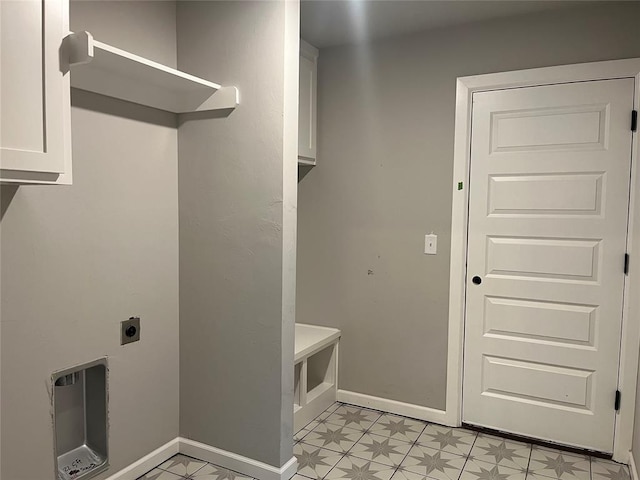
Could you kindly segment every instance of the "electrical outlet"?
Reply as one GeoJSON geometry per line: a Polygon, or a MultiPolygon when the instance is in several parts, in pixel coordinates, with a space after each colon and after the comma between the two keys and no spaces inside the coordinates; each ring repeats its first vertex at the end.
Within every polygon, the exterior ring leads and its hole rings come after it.
{"type": "Polygon", "coordinates": [[[139,341],[140,339],[140,317],[130,317],[129,319],[121,322],[121,345],[123,345],[139,341]]]}
{"type": "Polygon", "coordinates": [[[425,241],[424,252],[425,254],[434,255],[437,253],[437,235],[433,234],[427,234],[429,235],[425,235],[425,241]]]}

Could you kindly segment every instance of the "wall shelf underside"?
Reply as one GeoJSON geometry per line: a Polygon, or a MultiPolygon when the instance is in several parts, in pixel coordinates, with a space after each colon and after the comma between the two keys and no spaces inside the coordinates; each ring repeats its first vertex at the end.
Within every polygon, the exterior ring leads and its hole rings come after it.
{"type": "Polygon", "coordinates": [[[298,157],[298,166],[316,166],[316,160],[303,157],[298,157]]]}
{"type": "Polygon", "coordinates": [[[89,32],[80,32],[68,35],[65,40],[71,71],[71,86],[80,89],[175,113],[184,113],[217,110],[234,109],[239,103],[239,94],[237,88],[232,86],[225,87],[158,63],[95,40],[89,32]]]}

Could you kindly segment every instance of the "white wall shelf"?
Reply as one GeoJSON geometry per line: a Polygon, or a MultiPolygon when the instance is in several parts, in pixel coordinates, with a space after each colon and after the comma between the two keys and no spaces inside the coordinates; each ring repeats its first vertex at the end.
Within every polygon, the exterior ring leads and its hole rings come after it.
{"type": "Polygon", "coordinates": [[[166,66],[95,40],[88,31],[69,34],[65,39],[65,44],[71,69],[71,86],[80,89],[175,113],[184,113],[235,108],[239,103],[239,94],[236,87],[225,87],[166,66]]]}

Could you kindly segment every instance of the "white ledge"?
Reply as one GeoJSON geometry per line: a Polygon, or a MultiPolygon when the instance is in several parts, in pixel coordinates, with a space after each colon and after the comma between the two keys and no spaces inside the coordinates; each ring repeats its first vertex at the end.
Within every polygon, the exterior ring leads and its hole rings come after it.
{"type": "Polygon", "coordinates": [[[341,331],[334,328],[295,323],[295,354],[294,363],[298,363],[329,345],[336,342],[341,336],[341,331]]]}
{"type": "Polygon", "coordinates": [[[184,113],[235,108],[239,103],[239,95],[236,87],[222,87],[217,84],[194,76],[95,40],[89,31],[69,34],[65,39],[65,45],[71,69],[71,86],[80,89],[175,113],[184,113]]]}

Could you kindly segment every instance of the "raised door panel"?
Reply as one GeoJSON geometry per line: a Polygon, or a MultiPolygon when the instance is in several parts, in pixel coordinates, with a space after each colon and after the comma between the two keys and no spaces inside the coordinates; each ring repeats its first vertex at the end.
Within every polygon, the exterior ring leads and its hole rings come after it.
{"type": "Polygon", "coordinates": [[[3,183],[71,183],[70,161],[70,99],[68,70],[60,59],[65,57],[62,48],[62,40],[68,32],[68,0],[2,0],[0,4],[0,34],[1,56],[0,81],[0,150],[0,178],[3,183]]]}
{"type": "Polygon", "coordinates": [[[482,388],[484,396],[500,398],[525,404],[554,408],[561,406],[579,410],[589,410],[592,404],[593,388],[592,380],[595,372],[583,369],[568,368],[539,362],[524,361],[513,359],[488,356],[483,356],[482,375],[482,388]]]}
{"type": "Polygon", "coordinates": [[[595,343],[595,329],[598,316],[598,307],[593,305],[542,301],[535,301],[498,297],[485,297],[483,320],[484,325],[483,336],[507,340],[553,344],[572,344],[593,347],[595,343]]]}

